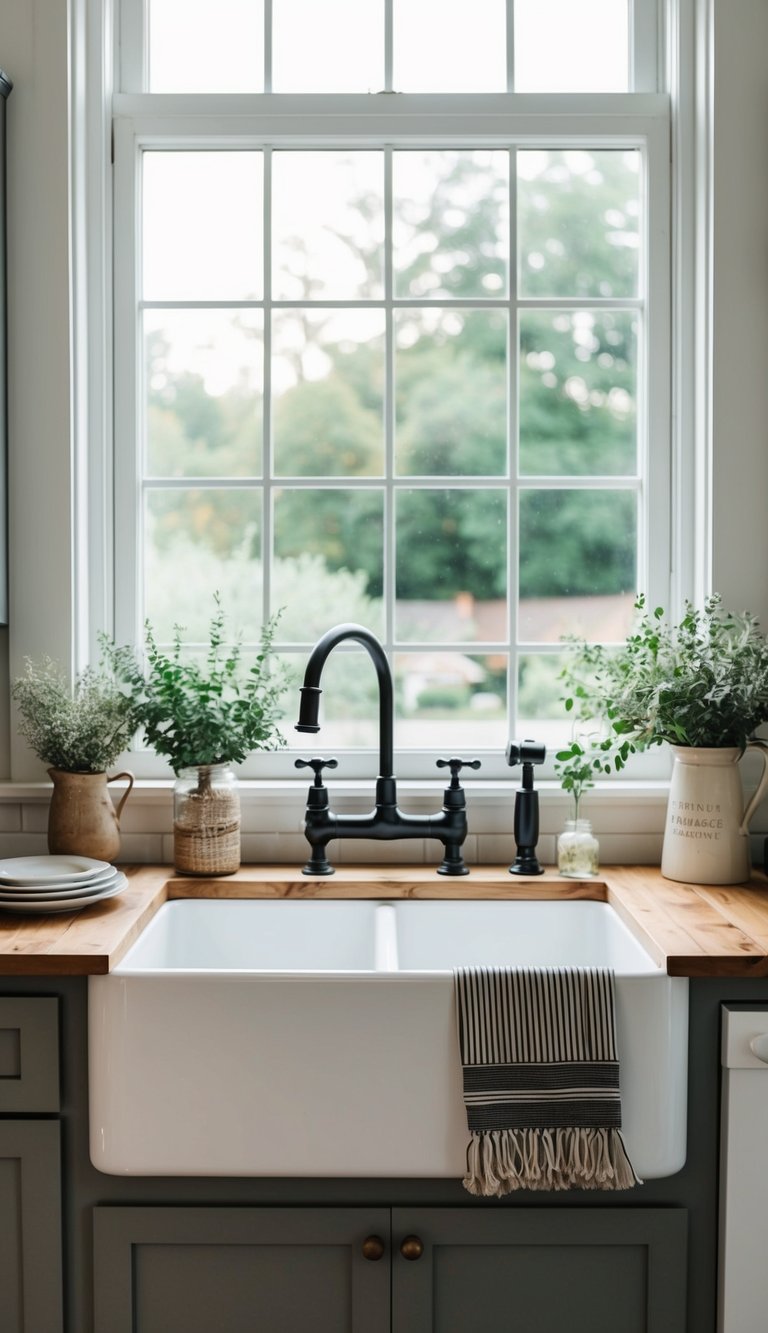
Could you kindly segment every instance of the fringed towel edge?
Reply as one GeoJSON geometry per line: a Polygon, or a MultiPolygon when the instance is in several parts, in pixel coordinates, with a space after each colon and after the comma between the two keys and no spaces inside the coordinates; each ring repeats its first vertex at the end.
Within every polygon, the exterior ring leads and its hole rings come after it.
{"type": "Polygon", "coordinates": [[[583,1128],[507,1129],[472,1133],[467,1151],[467,1173],[462,1183],[470,1194],[488,1197],[499,1197],[521,1189],[549,1191],[573,1189],[622,1190],[644,1183],[636,1174],[628,1156],[621,1131],[615,1128],[583,1128]]]}

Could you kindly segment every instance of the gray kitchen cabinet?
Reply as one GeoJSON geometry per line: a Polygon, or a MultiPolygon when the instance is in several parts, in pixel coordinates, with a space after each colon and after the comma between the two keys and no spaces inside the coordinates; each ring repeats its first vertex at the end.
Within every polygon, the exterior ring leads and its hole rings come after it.
{"type": "Polygon", "coordinates": [[[63,1328],[60,1127],[58,1119],[36,1119],[32,1116],[59,1111],[58,1040],[58,1016],[56,999],[0,997],[0,1238],[0,1328],[3,1333],[61,1333],[63,1328]]]}
{"type": "Polygon", "coordinates": [[[564,1333],[682,1333],[686,1326],[686,1276],[687,1212],[683,1209],[579,1208],[526,1207],[511,1209],[393,1209],[393,1333],[564,1333]]]}
{"type": "Polygon", "coordinates": [[[362,1208],[99,1207],[94,1210],[94,1333],[222,1333],[354,1333],[390,1333],[389,1209],[362,1208]]]}
{"type": "Polygon", "coordinates": [[[341,1209],[337,1208],[98,1207],[94,1212],[95,1333],[234,1333],[258,1328],[263,1333],[429,1333],[563,1333],[682,1333],[685,1328],[686,1214],[684,1209],[492,1208],[341,1209]]]}
{"type": "Polygon", "coordinates": [[[0,1114],[58,1114],[60,1109],[58,999],[46,996],[23,997],[15,996],[0,996],[0,1114]]]}

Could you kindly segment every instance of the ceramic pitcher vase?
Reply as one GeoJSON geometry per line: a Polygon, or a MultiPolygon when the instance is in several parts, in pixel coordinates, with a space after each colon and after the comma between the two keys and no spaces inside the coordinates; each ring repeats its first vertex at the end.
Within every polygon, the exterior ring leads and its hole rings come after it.
{"type": "Polygon", "coordinates": [[[120,847],[119,818],[134,782],[133,773],[122,772],[109,777],[104,773],[71,773],[51,768],[47,771],[54,784],[49,811],[48,830],[48,849],[51,854],[74,854],[111,862],[117,858],[120,847]],[[121,778],[128,780],[128,786],[115,808],[106,784],[121,778]]]}
{"type": "Polygon", "coordinates": [[[743,752],[739,748],[673,747],[674,760],[660,870],[666,878],[687,883],[720,885],[741,883],[749,879],[751,865],[749,847],[748,824],[768,785],[768,742],[749,741],[747,750],[758,750],[762,759],[762,773],[756,790],[745,809],[739,762],[743,752]]]}

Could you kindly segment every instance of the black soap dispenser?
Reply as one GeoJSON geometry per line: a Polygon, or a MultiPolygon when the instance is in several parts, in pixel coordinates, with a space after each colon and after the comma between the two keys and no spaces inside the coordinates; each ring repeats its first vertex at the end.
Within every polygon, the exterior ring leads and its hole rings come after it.
{"type": "Polygon", "coordinates": [[[544,745],[526,738],[522,743],[509,742],[506,757],[508,765],[515,766],[522,762],[522,784],[516,793],[514,816],[514,833],[516,844],[516,857],[508,873],[524,876],[536,876],[544,873],[536,855],[539,832],[539,817],[538,794],[533,785],[533,767],[543,763],[546,756],[546,749],[544,745]]]}

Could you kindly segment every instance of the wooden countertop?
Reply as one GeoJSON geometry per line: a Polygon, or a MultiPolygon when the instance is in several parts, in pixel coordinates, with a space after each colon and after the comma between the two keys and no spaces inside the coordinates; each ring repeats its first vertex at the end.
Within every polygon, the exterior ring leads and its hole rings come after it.
{"type": "Polygon", "coordinates": [[[207,879],[177,877],[170,866],[123,867],[130,880],[127,889],[117,897],[75,913],[23,917],[0,911],[0,976],[42,976],[104,974],[117,964],[161,905],[169,898],[315,898],[526,899],[592,899],[610,902],[655,959],[673,976],[768,978],[768,879],[757,871],[746,885],[716,887],[682,884],[662,878],[657,867],[603,867],[597,880],[566,880],[551,871],[531,880],[509,876],[506,867],[474,867],[468,877],[454,880],[439,877],[432,867],[377,866],[338,869],[331,878],[306,878],[293,866],[244,866],[233,876],[207,879]]]}

